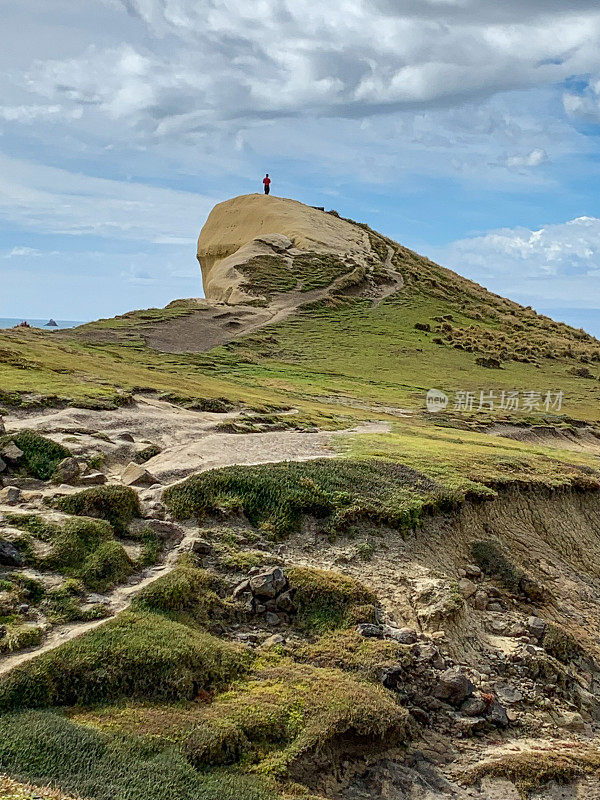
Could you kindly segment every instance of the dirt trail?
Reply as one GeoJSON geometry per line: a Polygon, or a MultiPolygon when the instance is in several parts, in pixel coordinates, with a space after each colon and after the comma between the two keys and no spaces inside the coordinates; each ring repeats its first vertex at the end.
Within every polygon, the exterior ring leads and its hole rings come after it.
{"type": "Polygon", "coordinates": [[[339,277],[326,287],[303,292],[298,290],[277,294],[267,307],[257,307],[249,305],[237,305],[215,304],[191,315],[144,328],[139,332],[149,347],[165,352],[176,353],[189,353],[204,352],[244,335],[250,334],[269,325],[277,324],[284,321],[293,313],[302,307],[328,297],[355,275],[359,274],[360,267],[339,277]]]}
{"type": "Polygon", "coordinates": [[[32,659],[88,632],[106,623],[118,613],[126,609],[135,595],[160,577],[169,573],[174,567],[178,557],[189,549],[191,541],[197,537],[197,531],[188,529],[179,545],[168,552],[163,562],[147,569],[132,578],[132,582],[127,585],[117,587],[112,591],[103,595],[110,609],[110,615],[103,619],[89,622],[72,623],[56,626],[50,631],[42,646],[34,649],[21,651],[4,656],[0,660],[0,675],[32,659]]]}
{"type": "Polygon", "coordinates": [[[392,265],[392,259],[396,251],[388,244],[386,260],[384,263],[384,267],[393,281],[390,285],[382,287],[381,294],[373,300],[373,307],[377,307],[386,298],[399,291],[404,287],[404,280],[402,276],[392,265]]]}

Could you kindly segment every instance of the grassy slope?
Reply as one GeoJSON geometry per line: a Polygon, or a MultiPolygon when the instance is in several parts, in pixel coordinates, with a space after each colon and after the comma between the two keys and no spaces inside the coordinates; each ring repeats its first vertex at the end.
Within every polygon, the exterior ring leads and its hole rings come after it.
{"type": "MultiPolygon", "coordinates": [[[[347,401],[422,409],[426,390],[432,387],[453,391],[561,390],[565,393],[564,413],[583,420],[598,418],[600,342],[582,332],[552,321],[493,294],[396,244],[393,263],[406,279],[404,289],[375,308],[366,299],[326,302],[303,310],[288,321],[205,354],[193,355],[164,354],[147,348],[141,335],[146,325],[183,316],[203,307],[193,301],[176,301],[165,308],[140,311],[87,325],[75,332],[51,333],[24,329],[0,332],[0,386],[4,392],[29,392],[78,400],[114,396],[115,390],[145,387],[182,393],[192,397],[223,397],[251,402],[293,402],[310,414],[356,417],[373,415],[347,405],[347,401]],[[502,369],[489,369],[475,363],[478,357],[499,357],[502,369]],[[431,332],[414,329],[417,323],[431,326],[431,332]],[[590,377],[581,377],[573,373],[588,369],[590,377]]],[[[388,240],[372,233],[373,248],[387,252],[388,240]]]]}

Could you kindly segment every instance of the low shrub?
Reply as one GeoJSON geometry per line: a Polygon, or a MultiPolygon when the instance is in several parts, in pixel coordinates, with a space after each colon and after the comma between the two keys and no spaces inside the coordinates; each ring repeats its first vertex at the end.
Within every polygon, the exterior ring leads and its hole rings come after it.
{"type": "MultiPolygon", "coordinates": [[[[45,785],[49,784],[62,790],[92,800],[226,800],[276,800],[278,795],[261,779],[220,772],[199,774],[172,745],[161,748],[145,746],[129,737],[110,737],[73,723],[61,715],[53,712],[28,711],[20,714],[6,714],[0,718],[0,769],[22,779],[45,785]]],[[[34,796],[57,800],[67,800],[61,795],[46,794],[44,789],[34,796]]]]}
{"type": "Polygon", "coordinates": [[[585,658],[587,655],[574,636],[563,628],[553,623],[549,623],[546,630],[543,641],[544,649],[551,655],[559,661],[568,665],[572,661],[585,658]]]}
{"type": "Polygon", "coordinates": [[[127,611],[82,637],[73,640],[14,669],[0,678],[0,709],[71,705],[112,701],[124,697],[144,699],[192,699],[199,691],[223,686],[247,669],[252,655],[245,649],[156,614],[127,611]]]}
{"type": "Polygon", "coordinates": [[[48,439],[33,431],[23,430],[16,434],[5,436],[1,441],[3,445],[11,441],[24,453],[19,466],[25,469],[28,474],[34,477],[45,481],[50,479],[60,461],[70,456],[70,452],[67,448],[48,439]]]}
{"type": "Polygon", "coordinates": [[[6,626],[6,634],[0,640],[0,653],[4,653],[15,652],[26,648],[38,646],[43,640],[45,636],[45,630],[42,626],[28,624],[24,625],[15,624],[6,626]]]}
{"type": "Polygon", "coordinates": [[[120,535],[126,534],[129,522],[136,517],[141,517],[141,511],[138,494],[132,488],[123,486],[110,485],[87,488],[76,493],[56,498],[56,506],[61,510],[67,513],[79,516],[87,516],[107,520],[113,527],[116,533],[120,535]]]}
{"type": "Polygon", "coordinates": [[[265,534],[275,538],[282,537],[299,528],[303,514],[310,514],[318,518],[327,518],[334,528],[342,530],[361,520],[368,520],[402,529],[413,527],[423,512],[442,503],[446,494],[439,485],[420,473],[392,461],[347,459],[320,459],[306,462],[288,462],[251,466],[236,466],[206,471],[166,490],[162,497],[176,518],[185,519],[219,513],[241,510],[252,524],[263,528],[265,534]]]}
{"type": "Polygon", "coordinates": [[[298,611],[295,621],[297,625],[307,629],[319,631],[342,627],[349,624],[352,612],[356,607],[377,603],[377,597],[373,592],[352,577],[337,572],[307,567],[293,567],[286,570],[290,585],[294,592],[294,601],[298,611]]]}
{"type": "Polygon", "coordinates": [[[104,618],[110,614],[109,610],[104,604],[96,604],[82,609],[82,600],[86,593],[84,585],[79,581],[68,579],[60,587],[48,591],[42,603],[41,608],[50,622],[57,624],[79,621],[87,621],[104,618]]]}
{"type": "Polygon", "coordinates": [[[81,573],[81,577],[85,585],[93,591],[104,592],[123,581],[134,572],[134,565],[122,545],[113,540],[102,543],[87,559],[81,573]]]}

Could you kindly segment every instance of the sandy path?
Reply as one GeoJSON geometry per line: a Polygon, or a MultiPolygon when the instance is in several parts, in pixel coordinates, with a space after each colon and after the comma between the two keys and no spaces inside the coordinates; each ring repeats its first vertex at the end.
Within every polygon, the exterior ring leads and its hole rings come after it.
{"type": "Polygon", "coordinates": [[[118,613],[127,608],[134,596],[147,586],[173,569],[179,556],[189,549],[191,541],[197,537],[197,532],[193,530],[187,530],[181,542],[167,554],[163,562],[145,570],[132,578],[135,582],[117,588],[103,596],[109,601],[111,615],[103,619],[78,623],[70,623],[54,627],[49,633],[42,646],[32,650],[22,651],[2,657],[0,661],[0,675],[32,659],[88,632],[106,623],[118,613]]]}
{"type": "Polygon", "coordinates": [[[396,251],[391,246],[387,245],[387,254],[384,266],[393,282],[392,284],[382,289],[381,293],[373,302],[373,306],[376,307],[385,299],[398,291],[404,287],[404,280],[402,276],[392,265],[392,259],[396,251]]]}

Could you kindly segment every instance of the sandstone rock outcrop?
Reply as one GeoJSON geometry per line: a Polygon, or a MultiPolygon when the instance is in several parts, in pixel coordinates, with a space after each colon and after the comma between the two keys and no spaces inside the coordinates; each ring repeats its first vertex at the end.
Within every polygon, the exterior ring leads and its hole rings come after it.
{"type": "Polygon", "coordinates": [[[255,299],[260,294],[252,290],[252,282],[238,268],[255,257],[278,255],[284,256],[305,251],[319,253],[332,253],[362,261],[370,249],[369,238],[366,232],[340,218],[290,199],[253,194],[236,197],[214,206],[199,236],[197,255],[202,271],[204,291],[207,300],[232,304],[246,303],[255,299]]]}

